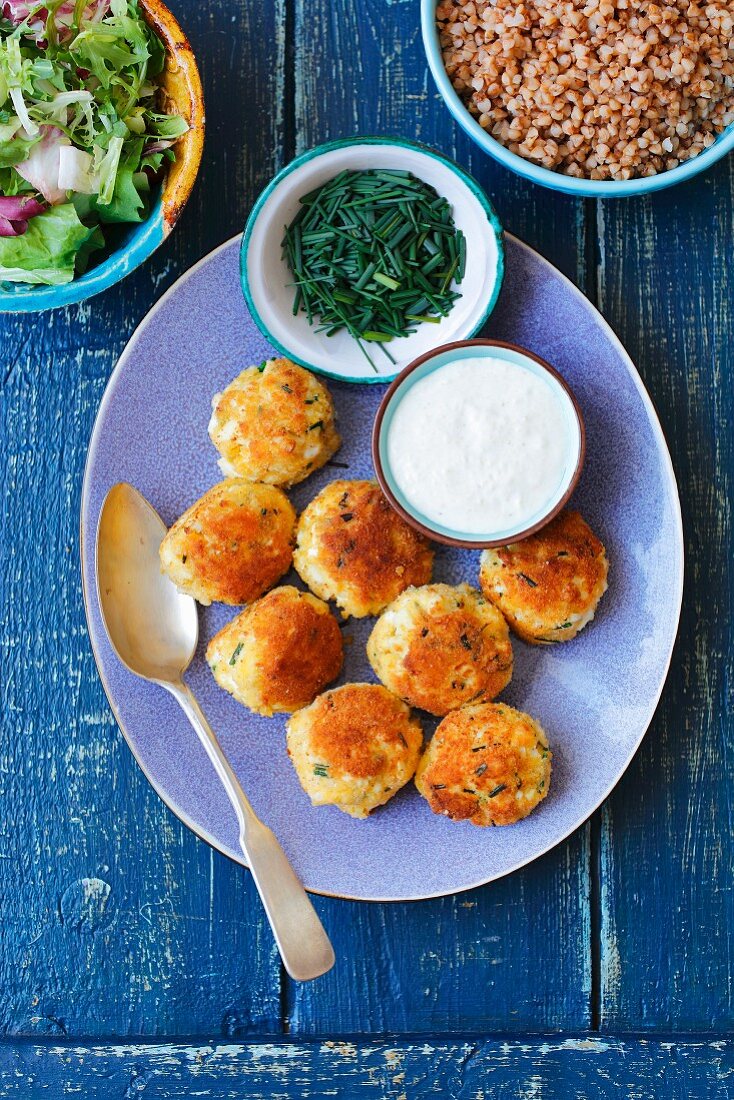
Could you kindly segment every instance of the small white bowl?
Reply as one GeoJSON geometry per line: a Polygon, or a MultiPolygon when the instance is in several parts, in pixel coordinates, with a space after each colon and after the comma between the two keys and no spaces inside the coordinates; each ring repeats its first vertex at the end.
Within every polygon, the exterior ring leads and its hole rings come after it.
{"type": "MultiPolygon", "coordinates": [[[[558,371],[532,352],[513,344],[489,339],[480,339],[456,342],[440,347],[418,358],[404,370],[386,391],[377,413],[373,428],[372,447],[373,465],[382,490],[389,502],[408,524],[432,540],[460,548],[491,548],[518,542],[541,529],[557,515],[569,500],[579,481],[585,457],[585,428],[580,406],[571,388],[558,371]],[[500,359],[520,367],[545,381],[555,393],[564,411],[569,437],[565,468],[554,493],[541,509],[514,527],[477,534],[446,527],[428,518],[407,499],[394,475],[390,462],[388,441],[392,419],[402,399],[414,384],[448,363],[478,359],[500,359]]],[[[435,477],[435,472],[426,470],[426,478],[435,477]]],[[[481,471],[474,471],[475,476],[481,477],[481,471]]]]}
{"type": "Polygon", "coordinates": [[[278,174],[259,197],[249,217],[241,244],[241,283],[250,312],[261,331],[280,352],[301,365],[334,379],[366,383],[391,381],[409,363],[438,345],[471,337],[482,328],[496,303],[504,273],[503,233],[495,211],[479,185],[455,163],[434,150],[404,139],[356,138],[329,142],[299,156],[278,174]],[[451,204],[454,222],[466,237],[466,269],[459,297],[449,314],[437,324],[421,323],[413,335],[392,340],[387,346],[395,361],[394,366],[375,344],[369,349],[376,369],[372,368],[353,338],[344,330],[330,337],[316,331],[302,313],[293,317],[293,277],[282,254],[283,231],[298,212],[300,198],[345,170],[364,170],[372,168],[405,170],[429,184],[451,204]]]}

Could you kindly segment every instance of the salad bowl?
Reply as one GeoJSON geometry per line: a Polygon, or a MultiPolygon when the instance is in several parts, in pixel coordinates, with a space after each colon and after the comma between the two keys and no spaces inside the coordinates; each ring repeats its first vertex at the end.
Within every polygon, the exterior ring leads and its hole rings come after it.
{"type": "Polygon", "coordinates": [[[122,227],[113,247],[83,274],[66,283],[58,285],[0,282],[0,312],[31,312],[60,307],[83,301],[111,287],[143,263],[167,238],[177,222],[194,185],[202,155],[205,122],[202,87],[197,65],[191,46],[176,19],[161,0],[139,0],[142,16],[159,37],[165,49],[165,64],[158,81],[170,111],[181,116],[187,124],[187,131],[176,141],[176,155],[156,193],[151,197],[149,213],[142,222],[122,227]]]}

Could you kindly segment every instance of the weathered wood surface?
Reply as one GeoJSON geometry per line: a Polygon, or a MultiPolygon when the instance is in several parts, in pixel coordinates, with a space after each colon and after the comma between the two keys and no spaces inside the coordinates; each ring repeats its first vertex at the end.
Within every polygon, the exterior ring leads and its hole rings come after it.
{"type": "MultiPolygon", "coordinates": [[[[372,906],[331,902],[324,907],[339,961],[333,972],[313,986],[287,985],[286,1002],[291,1029],[300,1034],[477,1031],[509,1029],[585,1028],[590,1023],[591,957],[589,942],[589,852],[587,831],[581,830],[562,848],[510,878],[469,894],[414,905],[372,906]]],[[[425,66],[415,3],[374,0],[335,5],[329,0],[296,0],[295,88],[297,151],[339,136],[372,132],[404,134],[442,149],[468,166],[491,195],[505,224],[543,250],[578,283],[584,279],[585,263],[582,205],[534,188],[497,167],[451,124],[425,66]]]]}
{"type": "Polygon", "coordinates": [[[647,1100],[659,1097],[663,1100],[728,1100],[734,1094],[734,1041],[698,1041],[610,1040],[584,1035],[519,1042],[514,1039],[372,1043],[334,1040],[304,1045],[285,1043],[232,1044],[104,1046],[9,1044],[0,1049],[0,1099],[82,1096],[87,1100],[129,1099],[143,1095],[146,1100],[187,1100],[194,1096],[215,1100],[312,1100],[335,1097],[345,1100],[427,1100],[438,1097],[446,1100],[647,1100]]]}
{"type": "MultiPolygon", "coordinates": [[[[521,182],[480,154],[452,123],[435,92],[423,59],[415,0],[240,0],[225,7],[174,3],[200,59],[207,98],[208,134],[201,180],[172,240],[126,282],[85,305],[36,317],[0,318],[1,411],[0,700],[2,719],[0,871],[0,1027],[7,1036],[72,1037],[322,1035],[536,1033],[540,1031],[732,1030],[731,940],[734,929],[731,844],[732,580],[731,502],[734,341],[732,254],[734,171],[731,160],[694,183],[647,200],[599,204],[575,201],[521,182]],[[548,256],[598,303],[639,364],[667,431],[682,491],[689,557],[685,613],[670,681],[650,734],[625,778],[599,815],[557,850],[507,880],[465,895],[411,905],[364,905],[317,899],[340,956],[335,972],[307,988],[284,982],[249,876],[188,834],[149,790],[115,726],[96,676],[84,626],[78,570],[77,517],[84,456],[97,404],[123,343],[154,300],[191,262],[241,227],[258,189],[293,153],[324,139],[361,132],[411,135],[458,157],[488,189],[506,226],[548,256]]],[[[573,1072],[560,1039],[548,1058],[531,1038],[526,1046],[509,1043],[504,1066],[525,1066],[513,1085],[509,1067],[494,1077],[498,1096],[649,1096],[647,1071],[662,1074],[660,1096],[731,1095],[728,1046],[592,1043],[587,1082],[560,1092],[559,1075],[573,1072]]],[[[90,1062],[111,1075],[108,1093],[88,1082],[85,1095],[162,1095],[155,1050],[119,1058],[118,1053],[38,1055],[33,1045],[4,1047],[4,1095],[18,1095],[23,1073],[48,1071],[54,1088],[84,1077],[90,1062]],[[129,1065],[152,1075],[136,1086],[129,1065]]],[[[449,1096],[479,1096],[485,1070],[506,1048],[469,1042],[434,1056],[449,1096]]],[[[338,1048],[315,1047],[263,1063],[274,1078],[303,1061],[312,1087],[342,1072],[338,1048]]],[[[202,1059],[212,1096],[240,1095],[234,1069],[249,1053],[202,1059]]],[[[379,1069],[386,1047],[355,1054],[365,1089],[394,1086],[379,1069]]],[[[192,1088],[192,1055],[173,1047],[170,1087],[192,1088]]],[[[435,1067],[413,1047],[414,1096],[427,1094],[435,1067]]]]}
{"type": "Polygon", "coordinates": [[[727,159],[703,179],[640,202],[606,204],[597,214],[600,255],[599,303],[634,358],[657,407],[672,453],[681,495],[687,555],[687,573],[681,629],[665,694],[653,725],[629,771],[602,811],[600,841],[602,897],[601,932],[600,1016],[603,1028],[731,1029],[734,1024],[732,988],[734,911],[732,884],[732,747],[734,664],[734,586],[732,520],[734,457],[734,158],[727,159]]]}

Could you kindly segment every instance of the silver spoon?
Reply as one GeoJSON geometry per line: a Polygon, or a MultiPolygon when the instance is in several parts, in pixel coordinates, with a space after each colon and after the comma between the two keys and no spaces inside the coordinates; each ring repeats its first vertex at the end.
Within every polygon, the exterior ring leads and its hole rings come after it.
{"type": "Polygon", "coordinates": [[[198,616],[194,599],[180,593],[160,568],[158,550],[167,528],[154,509],[138,491],[125,482],[111,488],[102,507],[97,532],[96,557],[97,590],[103,618],[113,649],[131,672],[168,690],[180,704],[194,728],[232,804],[239,823],[239,843],[255,881],[287,972],[297,981],[311,980],[330,970],[335,960],[334,950],[309,899],[273,832],[259,820],[183,676],[195,653],[198,637],[198,616]]]}

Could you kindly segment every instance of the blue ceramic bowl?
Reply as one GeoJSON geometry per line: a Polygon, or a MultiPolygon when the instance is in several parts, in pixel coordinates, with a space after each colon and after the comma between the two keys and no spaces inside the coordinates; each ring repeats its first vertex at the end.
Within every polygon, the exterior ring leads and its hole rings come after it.
{"type": "Polygon", "coordinates": [[[718,138],[712,146],[696,157],[672,169],[653,176],[622,181],[606,181],[574,178],[537,165],[509,150],[484,130],[466,108],[453,86],[444,68],[435,18],[436,0],[421,0],[422,35],[429,66],[440,93],[452,115],[469,136],[488,154],[518,175],[550,189],[578,196],[602,198],[635,196],[664,189],[685,181],[703,172],[734,149],[734,125],[729,126],[718,138]]]}
{"type": "Polygon", "coordinates": [[[141,0],[141,7],[146,19],[159,35],[166,49],[167,63],[160,81],[168,99],[189,124],[189,129],[176,145],[177,159],[169,170],[160,193],[153,202],[148,218],[142,224],[130,226],[115,249],[85,274],[64,285],[56,286],[10,283],[0,284],[0,313],[41,311],[80,302],[111,287],[144,262],[167,237],[175,225],[192,189],[200,163],[203,144],[204,116],[201,82],[192,50],[175,18],[160,0],[141,0]]]}

